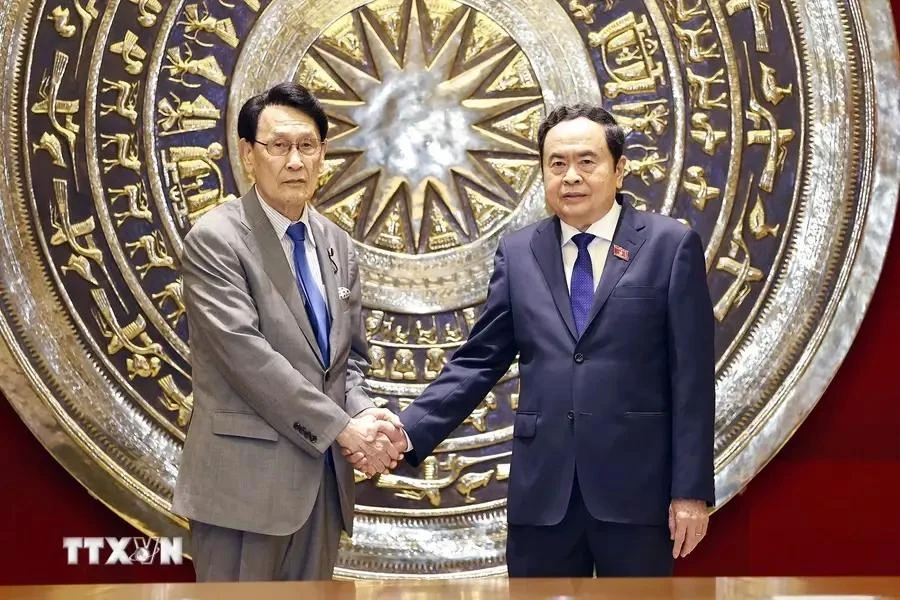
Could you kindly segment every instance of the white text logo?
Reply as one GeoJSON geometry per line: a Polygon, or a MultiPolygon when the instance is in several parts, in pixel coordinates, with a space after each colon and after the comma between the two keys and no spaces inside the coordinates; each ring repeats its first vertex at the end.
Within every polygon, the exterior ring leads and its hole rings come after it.
{"type": "Polygon", "coordinates": [[[122,565],[143,564],[182,565],[182,537],[169,538],[163,537],[154,538],[148,537],[63,537],[63,547],[67,552],[67,564],[72,565],[80,564],[86,555],[88,564],[122,565]]]}

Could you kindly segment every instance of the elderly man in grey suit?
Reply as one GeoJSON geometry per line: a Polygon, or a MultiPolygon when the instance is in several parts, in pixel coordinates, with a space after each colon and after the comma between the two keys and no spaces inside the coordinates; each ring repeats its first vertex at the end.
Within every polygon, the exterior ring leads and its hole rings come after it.
{"type": "Polygon", "coordinates": [[[352,534],[354,498],[353,467],[342,457],[341,448],[375,456],[367,468],[369,476],[396,465],[399,456],[385,435],[396,435],[399,422],[390,412],[374,407],[363,388],[369,358],[360,318],[361,295],[355,253],[348,235],[310,207],[324,159],[328,121],[320,104],[304,87],[286,82],[250,99],[240,111],[238,125],[242,161],[256,184],[244,197],[224,203],[199,220],[186,237],[182,259],[193,368],[194,408],[175,488],[173,510],[190,519],[195,572],[198,581],[331,579],[342,529],[352,534]]]}

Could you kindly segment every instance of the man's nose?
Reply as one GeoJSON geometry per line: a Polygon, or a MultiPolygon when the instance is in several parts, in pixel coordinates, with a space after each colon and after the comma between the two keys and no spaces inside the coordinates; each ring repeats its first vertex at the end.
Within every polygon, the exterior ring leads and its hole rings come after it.
{"type": "Polygon", "coordinates": [[[299,150],[296,146],[292,146],[287,155],[287,160],[286,167],[291,170],[298,170],[304,167],[304,164],[302,159],[302,155],[299,150]]]}
{"type": "Polygon", "coordinates": [[[573,184],[577,183],[581,181],[581,176],[579,172],[575,169],[574,165],[570,165],[565,174],[564,178],[564,182],[569,184],[573,184]]]}

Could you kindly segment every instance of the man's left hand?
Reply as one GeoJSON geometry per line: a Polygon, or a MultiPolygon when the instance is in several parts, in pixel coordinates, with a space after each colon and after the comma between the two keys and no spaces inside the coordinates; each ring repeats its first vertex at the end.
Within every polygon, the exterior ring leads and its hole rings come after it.
{"type": "Polygon", "coordinates": [[[682,499],[674,499],[670,502],[668,523],[670,532],[670,537],[673,541],[673,548],[672,552],[673,558],[685,557],[693,551],[705,536],[707,531],[709,518],[706,502],[702,500],[682,499]]]}

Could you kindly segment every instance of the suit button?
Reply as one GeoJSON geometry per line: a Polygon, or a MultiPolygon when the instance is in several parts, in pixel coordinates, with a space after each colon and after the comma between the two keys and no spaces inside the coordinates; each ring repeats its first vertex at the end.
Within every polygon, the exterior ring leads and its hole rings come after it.
{"type": "Polygon", "coordinates": [[[299,432],[303,431],[304,428],[303,427],[299,422],[294,422],[292,426],[293,428],[299,432]]]}
{"type": "Polygon", "coordinates": [[[581,353],[576,353],[574,356],[574,361],[578,364],[580,364],[584,362],[584,355],[581,353]]]}
{"type": "Polygon", "coordinates": [[[575,420],[575,415],[574,411],[568,411],[567,416],[568,420],[573,421],[575,420]]]}
{"type": "Polygon", "coordinates": [[[313,434],[310,439],[311,439],[311,442],[315,444],[316,442],[317,444],[317,436],[314,434],[313,434]]]}

